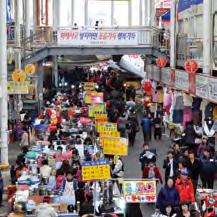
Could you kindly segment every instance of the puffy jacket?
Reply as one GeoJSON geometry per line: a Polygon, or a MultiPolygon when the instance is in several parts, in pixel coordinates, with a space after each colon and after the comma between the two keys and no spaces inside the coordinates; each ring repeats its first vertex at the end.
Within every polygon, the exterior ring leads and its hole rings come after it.
{"type": "Polygon", "coordinates": [[[175,185],[179,193],[180,197],[180,203],[186,202],[191,203],[195,202],[194,191],[193,185],[191,180],[189,179],[183,180],[180,178],[178,178],[175,185]]]}
{"type": "Polygon", "coordinates": [[[162,187],[159,193],[157,198],[157,202],[156,206],[161,210],[162,210],[166,207],[164,206],[170,205],[174,207],[177,206],[179,206],[180,198],[178,191],[175,187],[170,188],[166,185],[163,187],[162,187]]]}

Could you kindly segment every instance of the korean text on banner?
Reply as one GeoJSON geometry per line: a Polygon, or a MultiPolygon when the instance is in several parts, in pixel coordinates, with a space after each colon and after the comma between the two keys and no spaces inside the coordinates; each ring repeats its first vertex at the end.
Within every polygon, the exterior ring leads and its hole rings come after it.
{"type": "Polygon", "coordinates": [[[95,87],[96,83],[92,82],[84,82],[84,90],[87,91],[94,91],[95,89],[95,87]]]}
{"type": "Polygon", "coordinates": [[[124,138],[107,137],[103,137],[101,138],[100,139],[100,144],[102,144],[103,148],[103,153],[109,155],[114,155],[127,156],[128,154],[128,139],[124,138]]]}
{"type": "Polygon", "coordinates": [[[109,132],[103,131],[105,132],[100,133],[100,138],[105,137],[120,137],[120,132],[117,131],[115,132],[116,131],[112,132],[107,131],[109,132]]]}
{"type": "Polygon", "coordinates": [[[98,133],[107,132],[114,132],[118,131],[117,128],[117,124],[115,123],[109,123],[111,122],[106,123],[102,122],[98,122],[97,125],[97,131],[98,133]]]}
{"type": "Polygon", "coordinates": [[[8,81],[8,94],[28,94],[29,92],[29,82],[27,81],[22,82],[8,81]]]}
{"type": "Polygon", "coordinates": [[[156,181],[148,180],[146,181],[124,181],[123,186],[124,192],[124,196],[127,203],[155,203],[156,201],[156,181]]]}
{"type": "Polygon", "coordinates": [[[107,113],[103,113],[99,112],[101,113],[96,113],[95,116],[95,121],[98,122],[108,122],[108,117],[107,113]]]}
{"type": "Polygon", "coordinates": [[[209,77],[209,100],[216,102],[217,102],[217,79],[209,77]]]}
{"type": "Polygon", "coordinates": [[[110,169],[110,165],[109,161],[107,161],[103,160],[105,161],[100,161],[84,162],[81,164],[82,168],[82,180],[84,181],[101,180],[107,180],[111,178],[110,169]]]}
{"type": "Polygon", "coordinates": [[[87,31],[81,30],[83,31],[71,30],[59,30],[57,34],[58,44],[59,45],[63,45],[67,46],[76,45],[82,46],[83,45],[114,45],[118,46],[125,45],[130,45],[130,46],[134,45],[138,45],[138,32],[136,31],[124,31],[126,30],[120,31],[111,31],[109,30],[105,31],[101,30],[99,31],[95,30],[91,31],[87,31]]]}
{"type": "Polygon", "coordinates": [[[197,75],[196,76],[196,95],[202,98],[208,99],[209,93],[208,88],[209,90],[209,81],[208,77],[197,75]]]}

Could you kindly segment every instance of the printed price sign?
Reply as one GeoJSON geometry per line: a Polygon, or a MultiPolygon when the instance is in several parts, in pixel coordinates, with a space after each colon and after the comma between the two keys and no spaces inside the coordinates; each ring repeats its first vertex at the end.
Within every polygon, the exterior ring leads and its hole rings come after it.
{"type": "Polygon", "coordinates": [[[100,133],[100,138],[105,137],[120,137],[120,132],[117,131],[115,132],[116,131],[112,132],[107,131],[109,132],[103,131],[105,132],[100,133]]]}
{"type": "Polygon", "coordinates": [[[95,89],[96,83],[92,82],[84,82],[84,90],[87,91],[94,91],[95,89]]]}
{"type": "Polygon", "coordinates": [[[106,107],[105,103],[100,103],[102,104],[93,104],[89,106],[88,115],[90,117],[95,117],[96,114],[101,112],[102,113],[106,111],[106,107]]]}
{"type": "Polygon", "coordinates": [[[103,153],[109,155],[114,155],[127,156],[128,154],[128,139],[124,138],[106,137],[102,137],[104,138],[100,138],[100,143],[102,144],[103,148],[103,153]]]}
{"type": "Polygon", "coordinates": [[[8,81],[8,94],[28,94],[29,92],[29,83],[28,81],[20,82],[8,81]]]}
{"type": "Polygon", "coordinates": [[[146,180],[148,181],[125,181],[123,182],[124,196],[127,203],[151,203],[156,202],[156,181],[146,180]]]}
{"type": "Polygon", "coordinates": [[[103,93],[101,92],[86,92],[84,100],[85,100],[85,103],[90,104],[94,104],[103,103],[103,98],[104,100],[103,93]]]}
{"type": "Polygon", "coordinates": [[[106,132],[104,131],[109,132],[107,131],[112,132],[116,132],[117,130],[117,124],[115,123],[111,123],[107,122],[109,123],[98,122],[97,125],[97,132],[101,133],[102,132],[106,132]]]}
{"type": "Polygon", "coordinates": [[[108,122],[108,118],[107,113],[98,113],[98,111],[95,115],[95,118],[96,122],[108,122]]]}
{"type": "Polygon", "coordinates": [[[103,161],[97,161],[87,162],[83,162],[81,166],[82,166],[82,180],[85,181],[102,180],[106,180],[111,178],[110,169],[110,165],[109,161],[105,161],[107,160],[103,161]]]}

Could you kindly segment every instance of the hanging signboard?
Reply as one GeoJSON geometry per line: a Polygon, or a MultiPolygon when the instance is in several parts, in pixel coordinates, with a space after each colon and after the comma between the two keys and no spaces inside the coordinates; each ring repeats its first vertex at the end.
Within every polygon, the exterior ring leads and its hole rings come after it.
{"type": "Polygon", "coordinates": [[[125,181],[123,182],[124,196],[127,203],[155,203],[156,201],[156,181],[148,180],[146,181],[125,181]]]}
{"type": "Polygon", "coordinates": [[[212,77],[209,77],[209,97],[208,95],[209,100],[216,102],[217,102],[217,79],[212,77]]]}
{"type": "Polygon", "coordinates": [[[29,92],[29,82],[27,81],[22,82],[8,81],[8,94],[28,94],[29,92]]]}
{"type": "Polygon", "coordinates": [[[103,97],[103,93],[101,92],[87,92],[85,95],[85,103],[90,104],[104,103],[103,102],[104,98],[103,97]]]}
{"type": "Polygon", "coordinates": [[[89,106],[88,112],[88,116],[91,117],[95,117],[95,115],[99,112],[105,112],[106,111],[106,107],[105,103],[100,103],[102,104],[93,104],[89,106]]]}
{"type": "Polygon", "coordinates": [[[103,153],[107,155],[114,155],[127,156],[128,154],[128,139],[124,138],[108,137],[104,137],[100,138],[100,143],[103,147],[103,153]]]}
{"type": "Polygon", "coordinates": [[[155,65],[153,65],[153,78],[152,76],[153,80],[158,81],[160,81],[160,67],[159,67],[155,65]]]}
{"type": "Polygon", "coordinates": [[[100,133],[100,138],[105,137],[120,137],[120,132],[116,131],[112,132],[113,131],[103,131],[105,132],[100,133]]]}
{"type": "Polygon", "coordinates": [[[206,99],[208,99],[209,93],[209,81],[208,77],[199,75],[197,73],[196,78],[196,95],[199,97],[206,99]]]}
{"type": "Polygon", "coordinates": [[[105,161],[100,161],[84,162],[81,164],[82,168],[82,181],[86,181],[103,180],[107,180],[111,178],[110,169],[110,165],[109,161],[103,160],[105,161]]]}
{"type": "Polygon", "coordinates": [[[95,89],[96,83],[92,82],[84,82],[84,90],[87,91],[94,91],[95,89]]]}
{"type": "Polygon", "coordinates": [[[104,132],[116,132],[117,130],[117,125],[116,123],[112,123],[108,122],[108,123],[99,122],[98,124],[97,122],[97,132],[101,133],[104,132]]]}
{"type": "Polygon", "coordinates": [[[136,31],[129,31],[125,30],[121,31],[114,31],[106,30],[108,31],[100,30],[87,31],[83,30],[80,31],[76,30],[59,30],[57,34],[57,37],[58,45],[72,46],[87,46],[94,45],[92,46],[100,45],[104,45],[121,46],[126,45],[130,46],[134,45],[138,45],[138,32],[136,31]]]}
{"type": "Polygon", "coordinates": [[[162,68],[161,74],[162,72],[161,82],[165,84],[170,85],[172,84],[171,79],[171,69],[169,68],[162,68]]]}
{"type": "Polygon", "coordinates": [[[153,79],[153,65],[146,65],[146,71],[148,80],[149,79],[153,79]]]}
{"type": "Polygon", "coordinates": [[[96,113],[95,116],[95,121],[98,122],[108,122],[108,117],[107,113],[96,113]]]}
{"type": "Polygon", "coordinates": [[[187,72],[183,70],[176,70],[175,73],[175,88],[186,91],[187,93],[189,90],[189,76],[187,72]]]}

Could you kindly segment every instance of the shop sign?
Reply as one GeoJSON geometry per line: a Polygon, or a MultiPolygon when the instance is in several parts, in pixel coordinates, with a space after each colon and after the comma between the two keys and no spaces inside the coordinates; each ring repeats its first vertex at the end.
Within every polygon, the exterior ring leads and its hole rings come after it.
{"type": "Polygon", "coordinates": [[[128,139],[124,138],[116,137],[104,137],[100,138],[100,143],[103,147],[103,153],[106,155],[114,155],[127,156],[128,154],[128,139]]]}
{"type": "Polygon", "coordinates": [[[87,46],[94,45],[92,46],[101,45],[106,45],[121,46],[126,45],[130,46],[134,45],[138,45],[138,32],[136,31],[111,31],[109,30],[105,31],[101,30],[97,31],[97,30],[90,31],[80,30],[82,31],[74,30],[59,30],[57,35],[58,45],[72,46],[87,46]]]}
{"type": "Polygon", "coordinates": [[[209,77],[209,100],[216,102],[217,102],[217,79],[209,77]]]}
{"type": "Polygon", "coordinates": [[[16,82],[24,82],[26,79],[26,75],[25,71],[24,71],[21,69],[15,69],[12,74],[12,80],[16,82]]]}
{"type": "Polygon", "coordinates": [[[209,93],[209,81],[208,77],[203,76],[199,75],[196,75],[196,95],[199,97],[206,99],[208,99],[209,93]]]}
{"type": "Polygon", "coordinates": [[[96,83],[92,82],[84,82],[84,90],[87,91],[94,91],[95,89],[96,83]]]}
{"type": "Polygon", "coordinates": [[[8,94],[29,94],[29,82],[27,81],[22,82],[8,81],[8,94]]]}
{"type": "Polygon", "coordinates": [[[102,114],[100,111],[99,113],[95,113],[95,121],[98,122],[108,122],[108,117],[107,113],[102,112],[102,114]]]}
{"type": "Polygon", "coordinates": [[[162,72],[161,82],[168,85],[171,85],[171,69],[169,68],[162,68],[161,74],[162,72]]]}
{"type": "Polygon", "coordinates": [[[117,125],[116,123],[112,123],[108,122],[109,123],[98,122],[97,125],[97,131],[98,133],[107,132],[116,132],[117,130],[117,125]]]}
{"type": "Polygon", "coordinates": [[[157,66],[153,65],[153,80],[158,81],[160,81],[160,68],[157,66]]]}
{"type": "Polygon", "coordinates": [[[156,181],[148,180],[146,181],[125,181],[123,182],[124,196],[127,203],[155,203],[156,201],[156,181]]]}
{"type": "Polygon", "coordinates": [[[106,111],[106,107],[105,103],[100,103],[102,104],[93,104],[89,106],[88,112],[88,116],[91,117],[95,117],[96,114],[102,112],[102,113],[106,111]]]}
{"type": "Polygon", "coordinates": [[[103,103],[104,99],[103,101],[104,97],[103,99],[103,93],[101,92],[87,92],[85,95],[85,99],[84,99],[86,104],[92,104],[103,103]]]}
{"type": "Polygon", "coordinates": [[[120,132],[118,131],[113,131],[115,132],[110,131],[106,132],[105,130],[104,132],[100,133],[100,138],[105,137],[120,137],[120,132]]]}
{"type": "Polygon", "coordinates": [[[84,162],[81,164],[82,168],[82,181],[86,181],[103,180],[107,180],[111,178],[110,171],[110,165],[109,161],[103,160],[105,161],[100,161],[84,162]]]}
{"type": "Polygon", "coordinates": [[[175,77],[175,88],[186,91],[188,92],[189,90],[189,76],[187,72],[183,70],[176,70],[175,77]]]}

